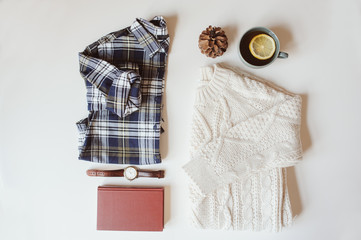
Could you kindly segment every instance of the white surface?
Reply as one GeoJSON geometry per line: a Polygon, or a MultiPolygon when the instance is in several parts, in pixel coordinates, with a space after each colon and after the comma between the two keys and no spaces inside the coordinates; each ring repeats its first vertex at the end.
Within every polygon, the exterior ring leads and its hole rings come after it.
{"type": "Polygon", "coordinates": [[[361,1],[318,1],[310,0],[296,1],[266,0],[250,1],[157,1],[84,1],[0,0],[0,227],[0,239],[155,239],[359,239],[361,232],[360,150],[361,54],[361,1]],[[187,179],[181,168],[188,160],[188,153],[192,107],[199,67],[216,62],[223,62],[271,81],[293,92],[302,94],[304,100],[302,134],[305,153],[303,162],[290,171],[289,184],[293,209],[298,215],[294,225],[280,234],[194,230],[188,223],[189,204],[188,200],[187,179]],[[112,179],[90,178],[85,175],[86,170],[97,165],[77,160],[77,133],[75,122],[87,115],[84,83],[79,74],[77,53],[89,44],[105,34],[129,26],[136,17],[150,18],[155,15],[162,15],[167,19],[171,40],[171,47],[169,55],[165,97],[167,132],[162,138],[163,164],[147,168],[166,169],[166,178],[162,180],[139,179],[130,184],[124,179],[112,179]],[[162,185],[166,187],[165,228],[162,233],[96,231],[96,187],[108,183],[128,185],[162,185]],[[278,60],[267,68],[255,70],[245,67],[238,58],[236,51],[237,42],[243,33],[253,26],[264,26],[272,28],[280,38],[281,49],[291,54],[288,60],[278,60]],[[225,55],[214,60],[200,54],[197,43],[199,33],[210,24],[224,27],[229,38],[229,47],[225,55]]]}

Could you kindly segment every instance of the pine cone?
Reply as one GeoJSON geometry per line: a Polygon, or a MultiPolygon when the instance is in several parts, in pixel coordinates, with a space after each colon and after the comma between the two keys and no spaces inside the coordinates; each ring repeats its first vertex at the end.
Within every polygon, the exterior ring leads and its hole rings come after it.
{"type": "Polygon", "coordinates": [[[209,26],[206,30],[202,31],[202,32],[199,37],[199,43],[198,45],[202,53],[209,57],[215,58],[222,55],[226,50],[228,46],[227,37],[225,34],[224,30],[223,30],[219,27],[215,27],[209,26]]]}

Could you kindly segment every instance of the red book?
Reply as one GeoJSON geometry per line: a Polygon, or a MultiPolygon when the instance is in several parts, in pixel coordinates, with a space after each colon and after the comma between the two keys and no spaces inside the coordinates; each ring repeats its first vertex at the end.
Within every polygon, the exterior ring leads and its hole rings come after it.
{"type": "Polygon", "coordinates": [[[163,231],[164,221],[164,188],[146,188],[124,187],[116,187],[98,186],[98,198],[97,221],[97,230],[109,230],[132,231],[163,231]]]}

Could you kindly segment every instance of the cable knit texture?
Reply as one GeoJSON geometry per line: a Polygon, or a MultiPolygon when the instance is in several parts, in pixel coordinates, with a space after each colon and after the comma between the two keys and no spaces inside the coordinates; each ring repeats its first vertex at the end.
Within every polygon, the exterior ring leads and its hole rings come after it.
{"type": "Polygon", "coordinates": [[[191,178],[190,185],[190,191],[192,207],[192,223],[199,228],[244,230],[277,232],[292,223],[292,215],[287,188],[285,167],[293,166],[301,160],[302,151],[299,133],[301,116],[301,97],[284,91],[265,82],[260,81],[244,74],[238,74],[217,64],[212,66],[202,68],[200,85],[197,91],[193,117],[191,144],[191,160],[183,167],[191,178]]]}

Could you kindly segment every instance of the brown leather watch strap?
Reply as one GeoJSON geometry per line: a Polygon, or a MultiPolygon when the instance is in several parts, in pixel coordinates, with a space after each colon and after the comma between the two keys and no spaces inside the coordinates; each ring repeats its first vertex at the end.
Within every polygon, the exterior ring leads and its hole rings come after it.
{"type": "Polygon", "coordinates": [[[124,169],[112,170],[100,170],[90,169],[86,172],[88,176],[92,176],[107,177],[123,177],[124,175],[124,169]]]}
{"type": "Polygon", "coordinates": [[[156,170],[158,171],[150,170],[142,170],[138,169],[138,177],[143,177],[160,178],[164,178],[164,170],[156,170]]]}

